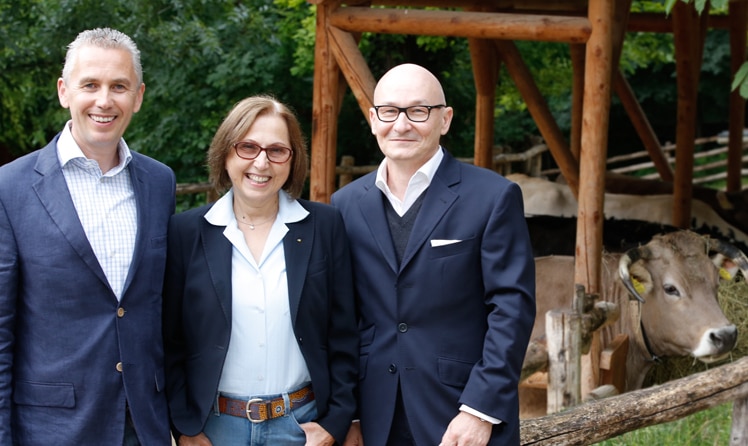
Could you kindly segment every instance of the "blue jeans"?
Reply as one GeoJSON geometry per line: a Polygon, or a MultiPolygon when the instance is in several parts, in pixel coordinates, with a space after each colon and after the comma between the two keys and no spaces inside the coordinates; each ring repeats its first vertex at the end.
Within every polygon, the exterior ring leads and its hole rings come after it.
{"type": "MultiPolygon", "coordinates": [[[[213,413],[209,416],[204,429],[204,433],[210,440],[214,446],[254,446],[277,445],[291,446],[296,445],[303,446],[306,442],[306,435],[299,425],[315,419],[317,415],[316,402],[312,401],[291,411],[288,394],[283,394],[286,407],[286,415],[281,417],[264,421],[260,423],[253,423],[246,418],[220,413],[218,409],[217,397],[213,413]]],[[[250,397],[222,394],[231,398],[243,400],[248,400],[250,397]]]]}

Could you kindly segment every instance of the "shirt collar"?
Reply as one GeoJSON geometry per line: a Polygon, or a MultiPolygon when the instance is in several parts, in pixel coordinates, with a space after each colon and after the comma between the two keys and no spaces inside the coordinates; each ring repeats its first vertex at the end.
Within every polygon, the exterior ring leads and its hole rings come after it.
{"type": "MultiPolygon", "coordinates": [[[[220,198],[210,210],[205,214],[204,218],[211,224],[215,226],[237,226],[235,215],[233,211],[233,187],[224,196],[220,198]]],[[[278,215],[276,220],[285,224],[297,222],[303,220],[309,213],[298,201],[294,199],[284,191],[280,189],[279,193],[279,206],[278,215]]]]}
{"type": "MultiPolygon", "coordinates": [[[[70,161],[76,159],[88,160],[73,137],[71,129],[72,127],[72,119],[65,124],[57,143],[57,154],[60,165],[64,167],[70,161]]],[[[129,164],[132,159],[132,155],[129,148],[122,137],[118,144],[119,164],[109,171],[104,173],[109,173],[113,175],[121,171],[129,164]]]]}
{"type": "MultiPolygon", "coordinates": [[[[415,172],[409,181],[409,187],[417,182],[425,182],[424,190],[430,184],[444,156],[442,147],[440,145],[438,151],[425,163],[415,172]]],[[[376,177],[375,184],[381,191],[390,196],[391,193],[387,184],[387,159],[385,158],[380,164],[378,168],[376,177]]]]}

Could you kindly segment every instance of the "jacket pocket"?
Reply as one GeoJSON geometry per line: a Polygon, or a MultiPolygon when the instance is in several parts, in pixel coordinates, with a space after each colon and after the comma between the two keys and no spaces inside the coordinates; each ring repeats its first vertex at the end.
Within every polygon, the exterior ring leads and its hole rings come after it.
{"type": "Polygon", "coordinates": [[[22,381],[17,381],[14,387],[13,398],[14,402],[19,405],[50,407],[71,408],[75,407],[75,390],[72,383],[41,383],[22,381]]]}
{"type": "Polygon", "coordinates": [[[475,363],[445,358],[438,358],[438,373],[440,381],[446,385],[463,388],[466,385],[475,363]]]}

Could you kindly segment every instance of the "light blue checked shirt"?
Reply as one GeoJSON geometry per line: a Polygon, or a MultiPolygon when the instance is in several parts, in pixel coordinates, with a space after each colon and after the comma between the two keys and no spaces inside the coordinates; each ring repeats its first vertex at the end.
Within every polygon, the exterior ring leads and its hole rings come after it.
{"type": "Polygon", "coordinates": [[[67,185],[80,221],[95,255],[116,297],[120,300],[132,259],[137,231],[137,213],[136,202],[129,171],[126,167],[133,158],[123,138],[118,145],[120,163],[104,174],[96,161],[86,158],[71,134],[72,121],[68,121],[57,143],[57,153],[67,185]]]}

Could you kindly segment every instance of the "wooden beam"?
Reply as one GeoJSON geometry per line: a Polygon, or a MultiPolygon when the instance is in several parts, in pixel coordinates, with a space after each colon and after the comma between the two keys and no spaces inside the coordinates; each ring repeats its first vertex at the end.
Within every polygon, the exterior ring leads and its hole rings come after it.
{"type": "Polygon", "coordinates": [[[734,362],[657,386],[599,400],[585,403],[561,413],[532,419],[522,420],[520,428],[521,444],[537,446],[546,445],[581,445],[592,444],[641,428],[667,422],[737,399],[748,397],[748,356],[734,362]]]}
{"type": "Polygon", "coordinates": [[[663,181],[669,182],[673,182],[673,172],[666,155],[653,129],[650,124],[633,91],[620,69],[615,72],[613,87],[643,144],[648,152],[657,171],[663,181]]]}
{"type": "Polygon", "coordinates": [[[369,110],[373,105],[373,95],[376,84],[376,82],[352,34],[341,30],[335,27],[328,28],[330,47],[340,69],[358,102],[360,108],[367,121],[369,116],[369,110]]]}
{"type": "Polygon", "coordinates": [[[337,6],[333,4],[322,4],[317,7],[315,46],[312,123],[311,152],[310,198],[312,201],[329,202],[331,195],[335,189],[335,178],[337,135],[337,120],[339,112],[339,78],[340,72],[331,48],[329,35],[327,31],[329,27],[328,18],[332,9],[337,6]]]}
{"type": "Polygon", "coordinates": [[[579,172],[577,161],[570,151],[562,133],[551,113],[543,96],[534,82],[531,72],[524,62],[515,44],[511,41],[495,40],[494,43],[509,73],[523,97],[530,113],[566,180],[572,192],[577,196],[579,172]]]}
{"type": "Polygon", "coordinates": [[[554,42],[585,43],[590,35],[589,21],[585,17],[516,14],[481,12],[434,10],[355,7],[341,7],[330,15],[330,24],[346,31],[403,34],[449,36],[491,39],[543,41],[554,42]]]}
{"type": "Polygon", "coordinates": [[[579,44],[570,44],[570,54],[573,72],[572,87],[571,114],[570,145],[571,152],[578,163],[581,149],[582,112],[585,78],[584,74],[585,60],[585,45],[579,44]]]}
{"type": "MultiPolygon", "coordinates": [[[[745,119],[745,110],[746,100],[741,95],[738,90],[730,92],[729,107],[729,129],[727,175],[726,191],[740,191],[742,187],[741,172],[742,164],[743,130],[745,119]]],[[[731,74],[735,74],[746,60],[746,48],[748,21],[748,1],[729,2],[730,32],[731,74]]]]}

